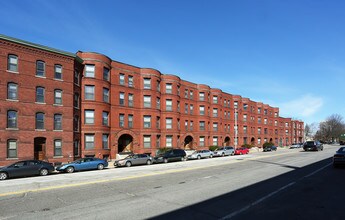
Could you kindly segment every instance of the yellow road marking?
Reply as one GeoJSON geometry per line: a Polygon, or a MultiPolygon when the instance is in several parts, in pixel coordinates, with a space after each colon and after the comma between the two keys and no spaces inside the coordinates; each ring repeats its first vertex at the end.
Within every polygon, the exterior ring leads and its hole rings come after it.
{"type": "Polygon", "coordinates": [[[118,177],[107,179],[92,181],[79,183],[67,184],[55,186],[47,187],[36,189],[31,189],[19,191],[11,192],[4,193],[0,194],[0,197],[10,196],[32,192],[39,192],[58,189],[68,188],[89,185],[117,181],[121,181],[140,178],[153,176],[167,174],[182,172],[194,170],[201,169],[218,166],[228,165],[228,164],[244,162],[245,161],[257,159],[283,155],[290,154],[294,154],[291,152],[287,153],[285,153],[274,155],[268,155],[251,158],[245,158],[242,160],[233,160],[225,162],[221,164],[217,164],[204,166],[199,166],[187,168],[180,168],[163,171],[157,171],[153,173],[123,177],[118,177]]]}

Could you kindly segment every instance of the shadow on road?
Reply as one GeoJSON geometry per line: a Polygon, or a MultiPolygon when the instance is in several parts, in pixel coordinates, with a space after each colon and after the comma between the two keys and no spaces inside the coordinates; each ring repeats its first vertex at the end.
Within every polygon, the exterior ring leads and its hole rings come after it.
{"type": "MultiPolygon", "coordinates": [[[[295,219],[338,220],[345,219],[345,210],[344,206],[345,190],[343,190],[345,179],[345,168],[334,169],[331,165],[331,157],[313,164],[300,168],[277,163],[271,163],[290,168],[294,170],[284,174],[220,196],[164,214],[151,218],[152,219],[220,219],[226,216],[230,219],[262,219],[267,220],[272,219],[276,220],[295,219]],[[318,170],[321,171],[310,175],[310,174],[318,170]]],[[[264,161],[257,161],[260,162],[268,163],[264,161]]]]}

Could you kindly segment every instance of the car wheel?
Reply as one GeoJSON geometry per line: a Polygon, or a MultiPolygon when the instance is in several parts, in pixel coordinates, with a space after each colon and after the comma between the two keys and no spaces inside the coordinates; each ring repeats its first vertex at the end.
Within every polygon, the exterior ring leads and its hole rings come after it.
{"type": "Polygon", "coordinates": [[[242,152],[240,152],[240,155],[242,155],[242,152]]]}
{"type": "Polygon", "coordinates": [[[47,169],[44,168],[40,170],[39,175],[41,176],[45,176],[49,174],[47,173],[49,173],[47,169]]]}
{"type": "Polygon", "coordinates": [[[221,156],[224,157],[225,155],[223,152],[221,156]]]}
{"type": "Polygon", "coordinates": [[[151,160],[147,160],[146,164],[149,165],[153,164],[152,163],[152,161],[151,160]]]}
{"type": "Polygon", "coordinates": [[[0,172],[0,180],[4,180],[8,178],[8,174],[4,172],[0,172]]]}
{"type": "Polygon", "coordinates": [[[213,158],[213,155],[212,154],[208,157],[213,158]]]}
{"type": "Polygon", "coordinates": [[[200,160],[201,158],[200,154],[199,156],[198,154],[197,159],[200,160]]]}
{"type": "Polygon", "coordinates": [[[127,161],[125,165],[126,167],[130,167],[132,165],[130,161],[127,161]]]}
{"type": "Polygon", "coordinates": [[[166,158],[164,158],[163,161],[164,163],[168,163],[168,159],[166,158]]]}
{"type": "Polygon", "coordinates": [[[66,172],[69,173],[73,173],[75,169],[73,168],[75,167],[70,166],[66,168],[66,172]]]}
{"type": "Polygon", "coordinates": [[[104,169],[104,165],[102,164],[98,164],[97,167],[98,170],[103,170],[104,169]]]}

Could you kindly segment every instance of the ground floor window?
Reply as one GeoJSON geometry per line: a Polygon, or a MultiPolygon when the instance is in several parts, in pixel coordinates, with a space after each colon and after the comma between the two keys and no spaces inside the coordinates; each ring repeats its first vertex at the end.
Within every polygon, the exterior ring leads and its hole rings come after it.
{"type": "Polygon", "coordinates": [[[151,136],[149,135],[144,135],[144,148],[151,148],[151,136]]]}
{"type": "Polygon", "coordinates": [[[7,158],[17,158],[17,140],[8,140],[7,145],[7,158]]]}
{"type": "Polygon", "coordinates": [[[213,146],[218,146],[218,137],[216,136],[214,137],[213,138],[213,146]]]}
{"type": "Polygon", "coordinates": [[[173,137],[171,135],[167,135],[169,136],[166,136],[166,147],[172,148],[170,147],[172,147],[173,137]]]}
{"type": "Polygon", "coordinates": [[[94,149],[94,134],[85,134],[85,149],[94,149]]]}
{"type": "Polygon", "coordinates": [[[62,141],[63,140],[58,139],[54,140],[54,156],[62,156],[62,141]]]}
{"type": "Polygon", "coordinates": [[[204,145],[205,147],[205,137],[204,136],[200,136],[199,139],[199,145],[203,147],[204,145]]]}

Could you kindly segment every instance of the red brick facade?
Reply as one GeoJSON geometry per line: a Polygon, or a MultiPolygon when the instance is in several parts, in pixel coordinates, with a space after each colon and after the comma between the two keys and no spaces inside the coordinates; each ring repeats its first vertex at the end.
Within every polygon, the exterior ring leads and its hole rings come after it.
{"type": "Polygon", "coordinates": [[[80,52],[76,55],[1,36],[0,37],[0,106],[0,165],[8,164],[14,160],[42,157],[53,162],[65,162],[80,156],[93,156],[114,159],[117,153],[128,151],[155,154],[158,149],[164,147],[191,149],[200,149],[215,145],[222,146],[226,145],[239,146],[246,143],[258,146],[270,141],[282,146],[303,141],[304,131],[303,122],[279,116],[279,109],[236,95],[225,93],[221,90],[204,85],[181,80],[178,76],[162,74],[157,70],[137,67],[115,61],[101,54],[80,52]],[[18,85],[18,98],[13,100],[8,98],[8,86],[12,82],[18,85]],[[8,113],[11,109],[17,112],[17,127],[9,129],[8,120],[8,113]],[[16,55],[18,59],[18,71],[9,71],[8,62],[10,54],[16,55]],[[44,129],[35,129],[36,113],[44,113],[44,129]],[[45,92],[45,103],[40,103],[35,100],[37,87],[43,87],[45,92]],[[41,77],[36,75],[37,61],[45,61],[45,76],[41,77]],[[62,129],[54,130],[54,114],[62,114],[62,129]],[[62,81],[54,78],[54,65],[62,66],[62,81]],[[53,104],[56,89],[62,91],[62,105],[53,104]],[[13,157],[12,145],[8,141],[16,140],[16,157],[13,157]],[[55,146],[55,139],[62,142],[61,148],[55,146]],[[78,72],[81,79],[80,86],[78,80],[78,72]]]}

